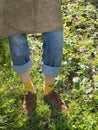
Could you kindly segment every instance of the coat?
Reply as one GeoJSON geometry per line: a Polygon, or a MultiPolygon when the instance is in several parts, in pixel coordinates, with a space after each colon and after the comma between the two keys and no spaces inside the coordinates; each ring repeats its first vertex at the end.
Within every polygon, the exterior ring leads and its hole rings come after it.
{"type": "Polygon", "coordinates": [[[0,38],[5,38],[12,35],[17,34],[22,34],[20,33],[27,34],[37,33],[44,32],[48,32],[52,31],[61,30],[62,28],[62,20],[61,9],[60,0],[0,0],[0,38]]]}

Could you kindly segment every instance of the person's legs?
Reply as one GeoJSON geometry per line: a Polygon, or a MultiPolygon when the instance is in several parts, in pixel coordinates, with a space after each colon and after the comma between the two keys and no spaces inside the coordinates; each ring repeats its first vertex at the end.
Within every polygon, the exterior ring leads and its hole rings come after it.
{"type": "MultiPolygon", "coordinates": [[[[34,94],[35,96],[36,91],[31,81],[30,73],[29,69],[32,67],[32,63],[30,59],[30,53],[28,43],[27,38],[25,34],[17,34],[9,37],[8,38],[10,49],[11,55],[13,63],[13,67],[17,74],[19,74],[20,77],[23,82],[25,87],[25,91],[30,94],[29,95],[29,96],[33,98],[34,97],[36,97],[31,95],[34,94]]],[[[24,104],[25,108],[28,107],[29,104],[27,103],[28,101],[27,102],[28,98],[27,99],[28,95],[25,97],[25,101],[24,104]]],[[[30,107],[30,112],[28,113],[32,112],[30,107]]]]}
{"type": "Polygon", "coordinates": [[[53,89],[53,86],[56,75],[57,77],[60,71],[62,58],[63,42],[63,32],[61,31],[53,31],[55,32],[51,32],[43,33],[43,47],[42,64],[42,70],[44,74],[44,80],[45,84],[44,82],[43,92],[44,94],[55,108],[60,110],[61,108],[62,110],[66,109],[66,105],[65,104],[53,89]],[[60,99],[59,100],[59,101],[56,100],[60,99]],[[54,93],[54,97],[53,95],[54,93]],[[53,103],[52,101],[53,99],[53,103]]]}
{"type": "Polygon", "coordinates": [[[9,37],[8,38],[10,49],[11,55],[13,63],[13,67],[16,72],[17,73],[19,74],[21,79],[23,82],[25,86],[25,90],[27,91],[34,92],[34,88],[31,82],[30,74],[29,70],[32,66],[32,63],[30,59],[30,53],[28,43],[26,36],[27,35],[21,34],[17,34],[9,37]]]}
{"type": "MultiPolygon", "coordinates": [[[[43,48],[42,63],[42,70],[45,76],[45,84],[51,84],[51,86],[54,82],[54,78],[59,74],[61,66],[62,57],[63,41],[63,32],[61,31],[53,31],[55,32],[51,32],[43,33],[43,48]]],[[[50,91],[52,90],[50,86],[50,91]]],[[[46,90],[48,90],[47,88],[46,90]]],[[[47,94],[47,91],[46,92],[47,94]]]]}

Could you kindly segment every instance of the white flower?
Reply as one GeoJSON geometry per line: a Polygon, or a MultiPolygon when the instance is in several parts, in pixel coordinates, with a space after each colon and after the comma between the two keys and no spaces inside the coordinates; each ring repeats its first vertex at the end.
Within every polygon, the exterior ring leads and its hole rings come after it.
{"type": "Polygon", "coordinates": [[[73,80],[74,84],[75,83],[79,82],[80,78],[78,77],[74,77],[73,80]]]}

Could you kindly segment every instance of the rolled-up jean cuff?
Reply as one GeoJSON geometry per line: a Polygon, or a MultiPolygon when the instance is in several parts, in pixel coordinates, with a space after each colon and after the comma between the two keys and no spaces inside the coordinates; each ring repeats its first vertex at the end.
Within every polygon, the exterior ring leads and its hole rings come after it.
{"type": "Polygon", "coordinates": [[[31,60],[26,63],[27,64],[17,66],[13,66],[13,69],[17,72],[15,73],[21,74],[29,70],[32,66],[32,61],[31,60]]]}
{"type": "Polygon", "coordinates": [[[54,77],[58,76],[58,75],[60,71],[61,67],[53,67],[42,64],[42,72],[46,75],[54,77]]]}

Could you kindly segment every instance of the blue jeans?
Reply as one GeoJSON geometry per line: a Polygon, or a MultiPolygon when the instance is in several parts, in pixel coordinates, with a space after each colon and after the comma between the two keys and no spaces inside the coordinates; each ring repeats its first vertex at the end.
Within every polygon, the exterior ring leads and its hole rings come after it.
{"type": "MultiPolygon", "coordinates": [[[[60,70],[61,66],[62,57],[63,41],[63,32],[61,31],[56,31],[52,32],[47,32],[42,34],[43,43],[43,47],[42,64],[42,71],[45,75],[52,76],[57,76],[60,70]]],[[[13,67],[15,71],[19,74],[21,74],[29,70],[32,66],[32,62],[30,58],[30,52],[26,35],[24,34],[15,34],[17,35],[13,35],[9,37],[8,38],[10,49],[12,59],[13,63],[13,67]]]]}

